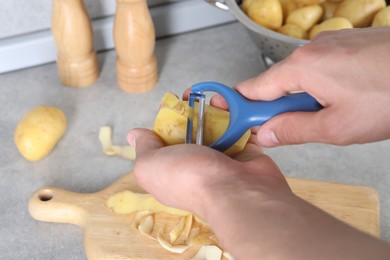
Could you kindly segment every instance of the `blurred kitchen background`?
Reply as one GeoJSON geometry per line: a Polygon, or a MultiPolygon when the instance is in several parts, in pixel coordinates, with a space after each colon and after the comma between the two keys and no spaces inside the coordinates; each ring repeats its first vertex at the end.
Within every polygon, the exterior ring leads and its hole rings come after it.
{"type": "MultiPolygon", "coordinates": [[[[50,30],[51,22],[51,0],[20,0],[16,1],[4,0],[0,0],[0,73],[21,69],[51,62],[55,60],[56,51],[50,30]]],[[[199,0],[148,0],[151,14],[155,24],[156,36],[161,37],[187,32],[229,22],[235,20],[233,16],[228,12],[222,11],[216,8],[212,8],[205,1],[199,0]]],[[[116,5],[116,0],[83,0],[86,8],[93,22],[94,36],[94,44],[97,51],[114,48],[112,33],[113,24],[116,5]]]]}

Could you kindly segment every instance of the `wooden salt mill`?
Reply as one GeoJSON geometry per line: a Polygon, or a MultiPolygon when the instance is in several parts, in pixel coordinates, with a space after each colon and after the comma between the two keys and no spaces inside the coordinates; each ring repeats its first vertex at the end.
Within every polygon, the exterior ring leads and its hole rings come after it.
{"type": "Polygon", "coordinates": [[[155,32],[152,20],[147,4],[147,0],[116,0],[117,4],[114,25],[114,39],[117,56],[116,66],[117,68],[117,77],[118,85],[125,91],[134,93],[147,91],[151,89],[156,85],[157,79],[157,61],[154,54],[155,40],[155,32]]]}
{"type": "Polygon", "coordinates": [[[93,49],[93,35],[91,23],[82,0],[53,0],[52,27],[52,31],[58,52],[57,57],[57,66],[60,79],[64,85],[76,87],[84,87],[93,84],[97,79],[99,75],[99,66],[97,60],[96,53],[93,49]]]}

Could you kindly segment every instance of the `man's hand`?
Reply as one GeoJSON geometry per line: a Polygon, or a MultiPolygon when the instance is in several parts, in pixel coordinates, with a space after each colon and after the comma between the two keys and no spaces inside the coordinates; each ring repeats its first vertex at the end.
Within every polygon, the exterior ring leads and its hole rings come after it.
{"type": "Polygon", "coordinates": [[[134,174],[139,184],[163,204],[174,207],[191,211],[205,220],[214,232],[224,248],[237,259],[300,259],[390,259],[390,248],[385,242],[375,239],[348,226],[294,195],[275,163],[267,156],[263,154],[255,142],[249,142],[244,150],[233,159],[208,147],[192,144],[186,144],[164,147],[160,139],[149,130],[143,129],[134,129],[129,133],[128,140],[131,145],[135,145],[137,157],[134,167],[134,174]]]}
{"type": "MultiPolygon", "coordinates": [[[[308,44],[299,48],[284,60],[274,65],[267,71],[257,77],[241,83],[236,86],[237,90],[249,99],[260,100],[272,100],[294,91],[305,91],[317,99],[325,107],[320,112],[298,112],[282,114],[270,120],[259,129],[257,135],[260,143],[264,146],[269,147],[281,145],[317,142],[341,145],[379,141],[390,138],[390,72],[390,27],[380,27],[326,32],[322,33],[308,44]]],[[[223,102],[217,98],[214,103],[223,107],[223,102]]]]}

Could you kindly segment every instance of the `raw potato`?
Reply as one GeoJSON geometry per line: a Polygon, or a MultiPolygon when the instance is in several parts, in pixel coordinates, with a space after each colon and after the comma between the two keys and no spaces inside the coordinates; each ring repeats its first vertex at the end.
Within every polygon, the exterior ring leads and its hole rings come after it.
{"type": "MultiPolygon", "coordinates": [[[[261,0],[244,0],[241,8],[247,16],[260,25],[285,35],[299,39],[306,39],[310,40],[314,37],[318,30],[323,31],[325,26],[316,27],[321,24],[332,18],[341,17],[348,19],[352,24],[353,28],[357,27],[380,26],[390,26],[390,6],[386,7],[389,1],[381,0],[279,0],[282,10],[282,25],[273,27],[269,25],[275,17],[273,10],[267,12],[264,8],[271,8],[266,6],[267,1],[261,0]],[[262,9],[257,7],[256,2],[259,1],[262,9]],[[301,28],[290,26],[293,24],[301,28]],[[318,6],[322,8],[322,13],[319,9],[318,6]],[[320,11],[323,15],[319,15],[320,11]],[[313,30],[314,25],[316,28],[313,30]]],[[[344,22],[341,23],[332,21],[329,23],[324,23],[328,30],[333,30],[332,27],[336,30],[343,29],[345,25],[347,29],[351,27],[344,22]]]]}
{"type": "Polygon", "coordinates": [[[375,15],[371,26],[375,27],[378,26],[390,26],[390,6],[386,6],[388,7],[382,9],[375,15]]]}
{"type": "MultiPolygon", "coordinates": [[[[187,119],[190,112],[190,109],[187,103],[179,99],[172,93],[166,93],[162,99],[161,102],[159,111],[155,119],[152,129],[156,135],[158,135],[166,145],[182,144],[185,140],[186,132],[187,119]]],[[[207,105],[205,106],[205,126],[203,144],[209,145],[216,141],[226,130],[229,122],[229,112],[207,105]]],[[[102,145],[103,151],[108,156],[119,155],[126,159],[133,160],[136,158],[135,147],[127,145],[120,146],[112,144],[112,129],[108,126],[100,127],[99,134],[99,139],[102,145]]],[[[247,131],[233,146],[226,150],[225,153],[230,156],[235,154],[243,150],[250,136],[250,131],[247,131]]],[[[194,120],[194,129],[196,129],[197,123],[197,117],[194,120]]],[[[197,107],[195,107],[195,112],[197,111],[197,107]]],[[[193,134],[194,138],[197,135],[193,134]]]]}
{"type": "Polygon", "coordinates": [[[283,34],[296,38],[303,39],[307,39],[308,34],[306,33],[308,32],[299,26],[294,24],[286,24],[277,31],[283,34]]]}
{"type": "MultiPolygon", "coordinates": [[[[187,103],[179,99],[173,93],[166,93],[161,102],[160,109],[155,119],[152,130],[163,140],[166,145],[183,144],[185,139],[186,133],[187,118],[190,112],[190,108],[187,103]]],[[[229,112],[207,105],[205,107],[205,114],[204,137],[203,142],[205,145],[209,145],[216,141],[226,130],[229,122],[229,112]]],[[[243,150],[250,136],[250,131],[247,131],[236,143],[225,152],[228,155],[232,155],[243,150]]],[[[194,123],[194,129],[196,129],[197,123],[197,119],[195,116],[194,123]]],[[[195,107],[195,113],[197,113],[197,107],[195,107]]]]}
{"type": "Polygon", "coordinates": [[[312,39],[319,33],[323,31],[336,30],[345,29],[349,29],[353,28],[353,26],[349,20],[345,18],[341,17],[336,17],[327,20],[313,27],[310,32],[310,39],[312,39]]]}
{"type": "Polygon", "coordinates": [[[303,5],[316,5],[321,3],[325,1],[326,0],[293,0],[297,3],[303,5]]]}
{"type": "Polygon", "coordinates": [[[251,5],[253,0],[244,0],[241,6],[241,10],[242,9],[244,13],[247,13],[248,10],[250,5],[251,5]]]}
{"type": "Polygon", "coordinates": [[[286,23],[289,24],[293,24],[297,25],[307,31],[313,26],[321,19],[323,12],[323,10],[320,5],[309,5],[311,6],[307,6],[294,10],[287,18],[286,23]]]}
{"type": "Polygon", "coordinates": [[[278,29],[282,26],[283,20],[283,13],[281,3],[277,0],[252,0],[247,4],[245,5],[247,10],[247,15],[256,23],[265,27],[273,30],[278,29]]]}
{"type": "Polygon", "coordinates": [[[28,112],[21,120],[16,127],[14,135],[14,141],[20,153],[29,161],[37,161],[42,159],[50,153],[65,132],[67,124],[65,114],[58,108],[50,106],[39,106],[28,112]]]}
{"type": "Polygon", "coordinates": [[[282,6],[283,16],[283,21],[284,23],[286,19],[290,13],[299,7],[299,5],[293,0],[280,0],[281,6],[282,6]]]}
{"type": "Polygon", "coordinates": [[[344,0],[339,4],[334,13],[334,17],[342,17],[346,18],[351,21],[354,27],[366,27],[370,25],[375,15],[378,11],[386,6],[386,0],[344,0]]]}
{"type": "Polygon", "coordinates": [[[334,12],[336,9],[338,5],[338,3],[336,2],[332,2],[326,1],[322,3],[321,4],[321,5],[324,11],[323,14],[322,20],[324,21],[333,17],[334,12]]]}

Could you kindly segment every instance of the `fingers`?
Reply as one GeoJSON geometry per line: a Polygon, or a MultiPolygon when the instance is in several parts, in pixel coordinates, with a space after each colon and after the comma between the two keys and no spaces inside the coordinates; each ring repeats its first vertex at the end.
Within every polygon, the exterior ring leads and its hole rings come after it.
{"type": "Polygon", "coordinates": [[[154,192],[160,190],[158,179],[157,177],[158,173],[158,169],[162,169],[161,168],[160,160],[156,159],[159,149],[164,146],[162,142],[151,130],[145,129],[137,128],[131,130],[128,134],[127,138],[130,145],[135,146],[136,154],[136,160],[133,168],[133,172],[136,180],[139,185],[150,193],[158,197],[160,197],[154,192]]]}
{"type": "Polygon", "coordinates": [[[290,144],[299,144],[311,142],[323,142],[326,138],[326,129],[324,129],[324,123],[327,113],[323,113],[323,110],[318,112],[299,112],[285,113],[277,116],[270,120],[261,127],[260,128],[257,133],[257,137],[260,144],[265,147],[271,147],[290,144]]]}
{"type": "MultiPolygon", "coordinates": [[[[220,94],[215,94],[217,95],[212,96],[210,100],[210,105],[224,110],[228,110],[229,109],[227,104],[225,100],[220,94]]],[[[192,89],[188,88],[183,92],[182,99],[184,100],[188,100],[188,97],[192,89]]]]}
{"type": "Polygon", "coordinates": [[[187,90],[186,88],[182,95],[182,100],[187,101],[190,93],[191,93],[191,88],[187,88],[187,90]]]}
{"type": "Polygon", "coordinates": [[[249,99],[256,100],[273,100],[282,96],[289,92],[302,91],[299,82],[294,81],[299,78],[296,74],[300,72],[296,69],[292,69],[291,64],[283,61],[274,65],[267,71],[254,78],[244,81],[238,84],[235,88],[243,95],[249,99]]]}
{"type": "Polygon", "coordinates": [[[215,107],[228,111],[229,109],[228,105],[225,100],[220,94],[215,94],[210,100],[210,104],[215,107]]]}
{"type": "Polygon", "coordinates": [[[233,156],[234,159],[241,162],[246,162],[251,161],[256,159],[260,156],[263,156],[262,148],[255,144],[248,142],[243,151],[233,156]]]}
{"type": "Polygon", "coordinates": [[[137,129],[132,129],[128,134],[127,139],[130,145],[135,146],[136,152],[137,157],[141,156],[144,153],[149,151],[156,150],[164,146],[161,140],[150,130],[146,129],[136,128],[137,129]]]}

